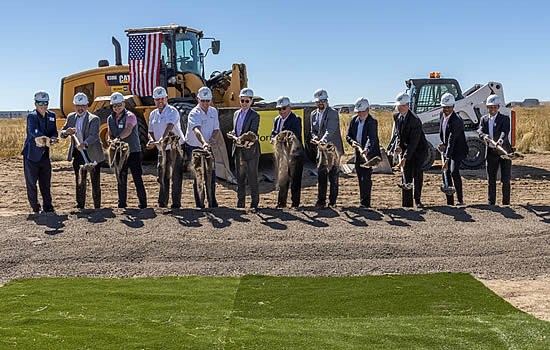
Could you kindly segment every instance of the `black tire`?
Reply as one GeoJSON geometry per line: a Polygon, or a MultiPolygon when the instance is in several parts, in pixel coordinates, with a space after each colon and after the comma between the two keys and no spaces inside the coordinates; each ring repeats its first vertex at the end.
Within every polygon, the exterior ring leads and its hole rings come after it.
{"type": "Polygon", "coordinates": [[[477,138],[468,138],[466,141],[469,148],[469,151],[466,159],[462,161],[462,167],[466,169],[478,169],[482,167],[484,163],[485,159],[486,146],[484,142],[477,138]]]}
{"type": "Polygon", "coordinates": [[[317,149],[315,145],[310,142],[312,137],[311,134],[311,113],[315,108],[306,108],[304,111],[304,118],[303,122],[304,134],[304,141],[303,139],[305,153],[308,159],[313,162],[316,162],[317,153],[317,149]]]}
{"type": "Polygon", "coordinates": [[[143,115],[133,112],[136,116],[138,128],[138,132],[143,158],[145,160],[154,160],[157,154],[156,148],[151,150],[147,150],[146,146],[149,140],[148,133],[148,126],[143,115]]]}
{"type": "Polygon", "coordinates": [[[429,170],[432,166],[437,157],[438,157],[439,153],[432,145],[428,143],[428,149],[427,156],[422,166],[422,170],[425,171],[429,170]]]}
{"type": "Polygon", "coordinates": [[[195,106],[196,105],[191,103],[185,102],[174,102],[170,104],[178,110],[180,114],[180,118],[181,128],[184,135],[186,134],[188,116],[190,112],[195,106]]]}

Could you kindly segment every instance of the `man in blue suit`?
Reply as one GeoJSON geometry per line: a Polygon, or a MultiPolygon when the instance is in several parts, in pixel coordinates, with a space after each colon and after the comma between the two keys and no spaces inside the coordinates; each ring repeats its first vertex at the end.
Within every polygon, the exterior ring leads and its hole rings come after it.
{"type": "Polygon", "coordinates": [[[352,116],[347,133],[346,140],[351,146],[355,148],[355,155],[354,162],[359,183],[361,208],[369,208],[371,204],[371,194],[372,182],[371,178],[372,172],[372,168],[365,168],[360,166],[365,162],[365,157],[369,160],[377,156],[381,156],[378,135],[378,128],[377,121],[369,113],[370,106],[367,98],[359,98],[355,103],[354,112],[358,113],[352,116]]]}
{"type": "Polygon", "coordinates": [[[44,212],[53,212],[52,198],[50,189],[51,185],[51,164],[49,155],[49,141],[42,146],[37,145],[36,139],[45,137],[55,143],[58,137],[55,113],[48,111],[49,97],[48,93],[44,91],[39,91],[34,94],[35,105],[36,109],[27,116],[27,135],[22,152],[24,160],[24,172],[28,199],[31,207],[34,213],[39,213],[40,209],[40,205],[37,198],[37,187],[36,183],[38,182],[43,201],[43,206],[44,212]]]}
{"type": "MultiPolygon", "coordinates": [[[[441,99],[442,112],[440,114],[440,135],[441,143],[438,147],[443,154],[445,161],[441,168],[446,174],[448,186],[454,186],[456,190],[458,205],[463,207],[463,193],[461,176],[459,171],[461,163],[468,156],[468,149],[464,129],[464,124],[462,118],[454,112],[455,99],[453,95],[449,93],[445,93],[441,99]]],[[[447,195],[447,205],[454,205],[454,195],[447,195]]]]}
{"type": "Polygon", "coordinates": [[[288,170],[288,177],[286,173],[284,179],[278,179],[279,185],[278,203],[277,208],[285,208],[288,194],[288,185],[290,184],[292,207],[296,208],[300,205],[301,186],[304,158],[305,157],[302,144],[302,122],[299,116],[298,116],[291,111],[290,99],[284,95],[278,98],[276,107],[280,113],[274,120],[273,129],[271,135],[271,143],[275,144],[275,138],[280,132],[288,130],[292,132],[300,142],[295,147],[290,156],[288,170]]]}

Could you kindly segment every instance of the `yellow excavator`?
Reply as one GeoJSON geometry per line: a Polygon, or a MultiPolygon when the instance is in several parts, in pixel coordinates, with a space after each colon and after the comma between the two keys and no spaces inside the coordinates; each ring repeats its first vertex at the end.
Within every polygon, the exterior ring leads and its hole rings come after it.
{"type": "MultiPolygon", "coordinates": [[[[125,30],[127,36],[141,34],[162,33],[160,52],[159,85],[165,87],[168,93],[168,102],[180,111],[182,126],[185,133],[188,112],[196,105],[196,94],[201,87],[208,86],[213,92],[213,106],[219,109],[225,109],[229,116],[239,105],[239,91],[248,84],[245,64],[233,64],[231,70],[214,72],[207,78],[204,71],[204,62],[209,51],[216,55],[220,50],[220,41],[213,38],[204,37],[202,31],[172,24],[168,26],[125,30]],[[203,51],[204,42],[209,44],[208,50],[203,51]]],[[[152,96],[138,96],[131,93],[129,65],[122,65],[120,42],[112,36],[112,42],[115,49],[115,65],[109,65],[108,60],[100,60],[96,68],[70,75],[61,79],[60,108],[52,110],[56,112],[59,128],[63,125],[68,114],[74,111],[73,97],[76,93],[83,92],[88,96],[90,112],[99,116],[101,121],[100,130],[100,137],[105,148],[108,135],[107,118],[112,112],[110,105],[110,95],[114,92],[120,92],[125,95],[126,107],[137,115],[140,139],[145,157],[149,157],[157,151],[146,151],[149,114],[156,108],[152,96]]],[[[221,176],[231,181],[233,176],[229,170],[225,143],[221,139],[220,145],[216,151],[221,156],[219,160],[224,171],[220,171],[221,176]]],[[[219,118],[222,130],[231,129],[232,118],[219,118]]]]}
{"type": "MultiPolygon", "coordinates": [[[[220,41],[210,38],[204,37],[203,32],[183,26],[170,25],[170,26],[126,30],[127,35],[154,33],[162,33],[159,77],[160,85],[167,89],[169,103],[177,108],[182,116],[182,122],[186,122],[187,113],[196,105],[196,94],[201,87],[208,86],[213,91],[213,106],[218,108],[223,107],[239,108],[239,91],[247,86],[246,65],[234,63],[231,70],[214,72],[206,79],[204,72],[204,60],[210,50],[217,55],[220,49],[220,41]],[[206,41],[211,45],[204,53],[201,45],[206,41]]],[[[138,96],[131,93],[129,84],[130,80],[129,66],[122,64],[120,43],[113,36],[112,41],[115,48],[115,65],[109,65],[108,60],[100,60],[96,68],[70,75],[61,79],[61,100],[60,109],[56,111],[60,123],[64,123],[64,118],[75,109],[72,102],[74,94],[82,92],[88,96],[90,111],[101,118],[100,136],[105,146],[107,136],[107,117],[111,114],[110,95],[114,92],[120,92],[125,96],[127,108],[136,114],[138,118],[140,136],[144,152],[147,139],[147,127],[149,114],[156,108],[151,96],[138,96]]]]}

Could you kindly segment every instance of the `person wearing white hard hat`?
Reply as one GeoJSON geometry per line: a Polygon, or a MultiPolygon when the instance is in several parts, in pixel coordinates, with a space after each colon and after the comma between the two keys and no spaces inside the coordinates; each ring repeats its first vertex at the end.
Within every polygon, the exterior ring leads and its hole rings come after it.
{"type": "Polygon", "coordinates": [[[302,175],[303,171],[303,165],[305,156],[302,144],[302,123],[301,118],[292,112],[290,99],[286,96],[280,96],[277,100],[276,107],[280,114],[274,118],[273,128],[271,134],[271,143],[275,145],[275,138],[281,131],[289,131],[293,133],[299,141],[300,149],[296,154],[291,154],[290,164],[288,168],[288,175],[283,182],[279,181],[280,188],[278,194],[278,201],[277,208],[285,208],[287,204],[288,190],[290,185],[291,197],[291,206],[296,209],[300,204],[302,175]]]}
{"type": "Polygon", "coordinates": [[[513,151],[509,140],[510,129],[510,117],[499,112],[501,101],[498,95],[493,94],[488,97],[486,103],[488,114],[484,115],[480,120],[480,126],[478,130],[481,139],[485,141],[487,145],[486,152],[486,170],[488,182],[488,205],[496,205],[496,181],[499,168],[501,173],[502,193],[502,205],[510,205],[511,189],[510,185],[512,164],[511,160],[501,158],[499,152],[491,142],[491,140],[501,145],[504,150],[510,153],[513,151]]]}
{"type": "Polygon", "coordinates": [[[372,168],[366,168],[359,166],[365,162],[365,156],[369,160],[376,156],[381,157],[378,135],[378,125],[377,120],[370,115],[370,105],[368,99],[363,97],[356,100],[354,108],[355,115],[351,118],[347,133],[346,140],[355,150],[354,162],[359,184],[360,196],[360,206],[363,208],[370,208],[371,204],[372,174],[372,168]]]}
{"type": "MultiPolygon", "coordinates": [[[[258,162],[259,164],[260,150],[259,139],[249,148],[236,147],[236,139],[233,139],[232,154],[234,158],[238,184],[237,195],[237,208],[245,208],[246,186],[246,182],[248,181],[251,193],[251,208],[258,208],[259,201],[258,162]]],[[[258,138],[258,132],[260,119],[260,115],[250,107],[252,107],[254,94],[253,90],[249,88],[245,88],[241,90],[239,97],[240,99],[240,109],[235,112],[233,118],[233,129],[230,135],[237,138],[248,132],[253,132],[258,138]]]]}
{"type": "Polygon", "coordinates": [[[92,188],[92,196],[94,204],[94,208],[99,209],[101,206],[100,172],[101,164],[105,159],[102,144],[99,136],[100,118],[93,114],[88,112],[88,107],[89,101],[86,94],[81,92],[74,95],[73,102],[75,111],[69,114],[65,123],[60,132],[60,136],[64,138],[74,135],[71,139],[70,145],[67,157],[68,161],[73,161],[73,166],[76,182],[76,196],[77,208],[82,209],[85,207],[86,192],[86,180],[88,171],[90,172],[92,188]],[[85,164],[85,160],[81,152],[85,153],[88,161],[97,163],[90,171],[80,166],[85,164]]]}
{"type": "MultiPolygon", "coordinates": [[[[440,114],[440,128],[439,132],[441,142],[438,147],[439,151],[443,154],[445,161],[442,165],[442,170],[446,173],[446,177],[448,182],[448,186],[454,186],[456,191],[458,206],[464,206],[463,195],[462,181],[460,173],[460,168],[462,161],[468,156],[468,147],[465,134],[463,119],[454,111],[455,99],[453,95],[449,93],[445,93],[441,99],[442,112],[440,114]]],[[[446,195],[447,205],[454,205],[454,195],[446,195]]]]}
{"type": "MultiPolygon", "coordinates": [[[[149,141],[147,145],[147,149],[154,149],[155,143],[172,133],[179,137],[179,143],[183,147],[185,139],[181,126],[181,119],[179,111],[173,106],[168,104],[166,90],[162,87],[156,87],[153,91],[153,97],[156,108],[150,114],[148,127],[149,141]]],[[[167,161],[165,162],[163,158],[163,153],[159,152],[157,167],[157,175],[160,186],[158,200],[158,206],[161,208],[167,208],[170,192],[170,181],[171,183],[171,193],[172,203],[171,208],[176,209],[181,208],[181,196],[184,168],[182,155],[176,150],[171,150],[171,145],[167,145],[164,155],[167,161]],[[171,172],[163,170],[163,165],[169,164],[168,160],[173,160],[174,167],[171,172]]],[[[157,142],[156,146],[159,151],[163,148],[157,142]]]]}
{"type": "Polygon", "coordinates": [[[26,187],[28,201],[34,213],[39,213],[41,208],[38,199],[37,181],[38,182],[43,202],[43,208],[44,212],[54,212],[52,201],[51,190],[51,166],[49,146],[39,146],[36,142],[37,138],[45,137],[49,138],[51,142],[56,143],[58,136],[55,113],[48,110],[49,96],[47,92],[41,90],[35,93],[34,98],[35,110],[28,114],[26,124],[27,133],[22,152],[24,164],[24,172],[26,187]]]}
{"type": "MultiPolygon", "coordinates": [[[[422,166],[427,156],[428,148],[428,143],[423,132],[421,120],[409,108],[410,96],[406,93],[401,93],[397,95],[395,105],[398,111],[393,115],[394,121],[394,125],[393,129],[395,144],[394,152],[401,154],[401,161],[398,165],[403,168],[407,183],[414,182],[414,200],[417,208],[424,208],[421,200],[421,196],[423,180],[423,173],[422,166]]],[[[402,207],[413,207],[413,189],[402,189],[402,207]]]]}
{"type": "MultiPolygon", "coordinates": [[[[218,136],[221,135],[218,117],[218,110],[210,106],[212,99],[212,91],[207,87],[201,87],[197,93],[197,100],[198,104],[189,112],[186,134],[186,151],[187,159],[191,159],[193,150],[199,148],[210,151],[212,145],[214,145],[218,136]]],[[[209,201],[209,207],[217,207],[218,205],[215,194],[216,178],[215,165],[212,170],[212,185],[211,190],[212,198],[212,202],[209,201]]],[[[196,206],[200,208],[204,207],[204,203],[201,203],[197,187],[196,179],[193,180],[194,195],[196,206]]],[[[213,158],[215,153],[211,152],[213,158]]]]}
{"type": "MultiPolygon", "coordinates": [[[[312,112],[310,117],[311,123],[311,131],[312,143],[316,144],[320,142],[327,143],[332,142],[340,156],[344,154],[343,145],[340,131],[339,116],[338,112],[328,105],[328,94],[326,90],[322,89],[317,89],[314,94],[314,101],[318,108],[312,112]]],[[[339,173],[339,164],[328,171],[325,169],[318,169],[318,197],[315,207],[326,207],[327,185],[327,180],[330,181],[329,206],[335,206],[337,202],[339,173]]]]}
{"type": "MultiPolygon", "coordinates": [[[[146,192],[142,177],[142,164],[141,159],[142,153],[137,118],[135,114],[125,108],[125,102],[124,97],[120,92],[116,92],[111,95],[110,100],[111,107],[113,112],[107,119],[108,131],[110,140],[118,140],[127,143],[129,148],[129,154],[121,166],[117,178],[118,208],[126,208],[127,204],[127,182],[128,170],[131,171],[139,202],[139,209],[147,208],[146,192]]],[[[120,153],[115,156],[120,158],[120,153]]]]}

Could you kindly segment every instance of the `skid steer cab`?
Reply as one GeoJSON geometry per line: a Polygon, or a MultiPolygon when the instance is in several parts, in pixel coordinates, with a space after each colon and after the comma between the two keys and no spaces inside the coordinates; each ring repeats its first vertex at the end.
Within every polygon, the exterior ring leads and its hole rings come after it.
{"type": "Polygon", "coordinates": [[[488,113],[485,103],[489,95],[496,94],[501,98],[502,104],[500,108],[501,113],[510,116],[511,124],[511,144],[515,147],[515,112],[505,107],[502,83],[494,82],[489,82],[485,84],[476,84],[466,91],[462,91],[457,79],[441,78],[440,73],[431,72],[429,78],[419,79],[409,79],[404,83],[411,98],[410,105],[411,110],[416,113],[423,123],[423,129],[427,139],[431,145],[429,154],[423,166],[425,170],[430,168],[435,160],[440,157],[436,147],[441,143],[439,134],[440,122],[439,117],[442,110],[440,103],[442,96],[446,93],[452,94],[455,98],[456,102],[454,110],[464,121],[467,143],[469,147],[469,154],[463,162],[463,167],[471,169],[479,168],[484,164],[485,156],[485,143],[479,139],[477,131],[481,117],[488,113]]]}

